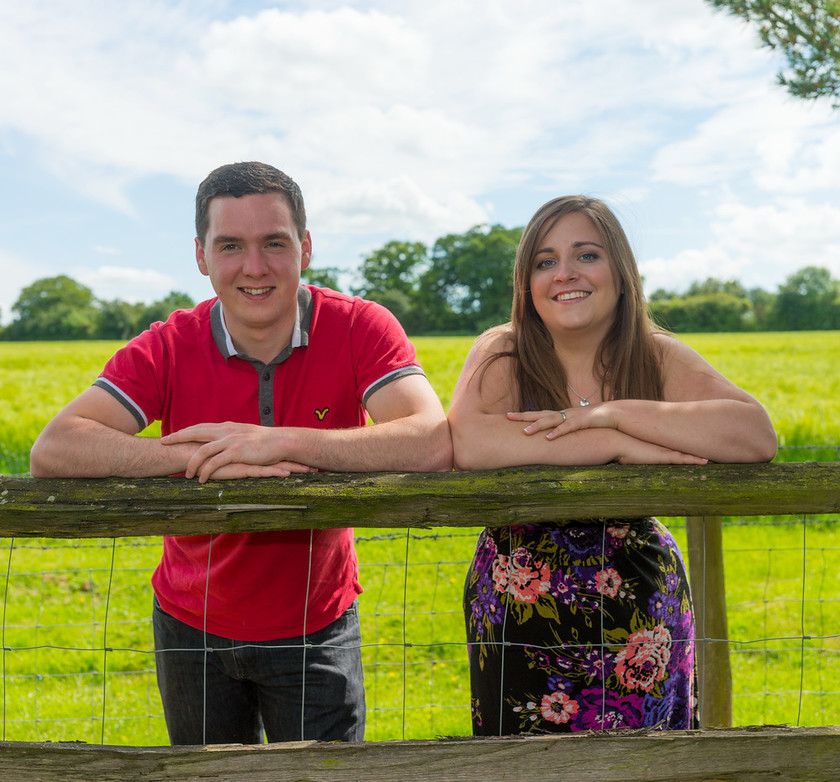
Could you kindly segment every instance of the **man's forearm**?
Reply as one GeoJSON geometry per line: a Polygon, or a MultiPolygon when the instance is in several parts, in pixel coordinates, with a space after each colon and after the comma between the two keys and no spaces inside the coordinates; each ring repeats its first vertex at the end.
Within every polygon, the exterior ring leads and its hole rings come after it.
{"type": "Polygon", "coordinates": [[[190,456],[196,448],[196,444],[182,444],[164,447],[157,438],[142,437],[115,430],[90,419],[75,419],[67,421],[54,420],[44,430],[33,445],[30,456],[30,472],[35,477],[152,477],[182,473],[190,456]]]}
{"type": "Polygon", "coordinates": [[[325,470],[349,472],[378,471],[444,471],[452,468],[452,444],[447,420],[430,420],[419,416],[350,429],[322,430],[293,428],[285,430],[289,445],[288,458],[325,470]]]}

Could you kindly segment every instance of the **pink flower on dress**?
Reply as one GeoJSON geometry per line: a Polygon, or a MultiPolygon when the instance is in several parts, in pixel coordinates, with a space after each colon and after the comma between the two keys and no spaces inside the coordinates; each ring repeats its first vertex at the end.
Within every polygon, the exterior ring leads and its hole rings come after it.
{"type": "Polygon", "coordinates": [[[539,595],[549,591],[551,574],[548,566],[539,561],[534,561],[530,553],[525,548],[518,548],[511,556],[503,555],[498,555],[493,564],[493,580],[497,591],[510,593],[517,602],[535,603],[539,595]]]}
{"type": "Polygon", "coordinates": [[[540,711],[543,718],[556,724],[562,724],[567,723],[570,719],[579,709],[579,704],[562,691],[556,691],[552,693],[544,695],[540,707],[540,711]]]}
{"type": "Polygon", "coordinates": [[[619,593],[621,587],[622,581],[620,574],[614,568],[608,568],[597,572],[595,576],[596,586],[598,593],[606,595],[609,597],[616,597],[619,593]]]}
{"type": "Polygon", "coordinates": [[[659,625],[652,629],[646,629],[631,634],[628,638],[626,646],[616,655],[615,672],[622,685],[629,689],[649,692],[655,688],[658,681],[664,678],[671,655],[671,635],[667,627],[659,625]]]}

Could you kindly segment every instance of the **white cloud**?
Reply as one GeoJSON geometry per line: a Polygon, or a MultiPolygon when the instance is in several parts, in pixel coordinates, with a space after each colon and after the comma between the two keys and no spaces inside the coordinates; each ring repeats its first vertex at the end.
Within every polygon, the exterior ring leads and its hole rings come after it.
{"type": "Polygon", "coordinates": [[[174,277],[151,269],[143,269],[102,265],[96,268],[78,268],[73,270],[69,276],[92,290],[96,297],[104,300],[119,299],[131,302],[150,302],[165,297],[169,292],[178,287],[178,282],[174,277]]]}
{"type": "Polygon", "coordinates": [[[3,284],[0,288],[0,324],[7,325],[13,320],[12,307],[17,300],[22,289],[30,285],[38,279],[45,276],[52,276],[52,271],[43,267],[35,266],[19,257],[6,253],[0,252],[0,276],[3,280],[3,284]]]}
{"type": "Polygon", "coordinates": [[[438,237],[440,231],[453,232],[462,228],[464,224],[472,225],[488,222],[487,212],[473,201],[459,193],[442,194],[440,199],[432,198],[419,187],[415,181],[407,177],[400,177],[389,181],[375,180],[361,181],[344,190],[329,191],[327,195],[315,196],[312,222],[328,233],[379,233],[384,230],[430,242],[438,237]]]}
{"type": "Polygon", "coordinates": [[[263,116],[272,116],[285,126],[292,124],[301,114],[310,112],[341,111],[374,102],[380,105],[391,105],[402,100],[401,81],[415,82],[422,73],[428,52],[422,35],[409,27],[403,19],[374,10],[363,12],[344,7],[333,11],[286,12],[270,8],[252,17],[243,16],[231,21],[212,23],[201,38],[199,52],[179,60],[180,68],[192,84],[202,84],[220,100],[263,116]]]}
{"type": "Polygon", "coordinates": [[[758,86],[736,103],[722,107],[697,126],[696,132],[663,147],[653,160],[654,179],[690,187],[734,180],[748,181],[766,192],[807,192],[835,186],[840,176],[840,132],[836,117],[826,105],[807,105],[758,86]]]}
{"type": "Polygon", "coordinates": [[[660,140],[667,112],[734,98],[759,57],[744,28],[697,0],[661,4],[654,0],[557,3],[543,0],[525,9],[496,1],[482,5],[481,13],[466,13],[462,3],[407,2],[360,9],[267,10],[222,21],[207,21],[188,3],[88,3],[82,6],[35,2],[15,11],[16,33],[0,62],[8,95],[0,119],[37,137],[49,169],[83,193],[131,215],[128,187],[141,176],[163,172],[195,181],[220,161],[263,156],[320,187],[353,194],[355,181],[409,177],[429,202],[466,204],[465,219],[472,219],[481,191],[523,178],[522,171],[538,169],[563,182],[605,172],[660,140]]]}
{"type": "Polygon", "coordinates": [[[731,197],[719,205],[713,216],[712,229],[713,240],[704,248],[684,250],[669,258],[660,257],[640,262],[640,269],[645,279],[646,291],[651,292],[658,288],[681,292],[692,282],[712,277],[720,279],[737,279],[748,288],[758,287],[773,293],[793,272],[807,266],[817,266],[829,269],[835,278],[840,278],[840,206],[825,202],[813,204],[800,198],[780,199],[753,207],[731,197]]]}

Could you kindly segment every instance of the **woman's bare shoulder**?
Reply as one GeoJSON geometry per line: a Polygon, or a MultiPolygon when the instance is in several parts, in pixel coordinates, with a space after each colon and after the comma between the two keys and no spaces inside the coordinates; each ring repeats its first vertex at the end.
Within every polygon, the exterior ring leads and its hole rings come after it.
{"type": "Polygon", "coordinates": [[[685,363],[694,365],[698,363],[706,363],[697,351],[671,334],[666,332],[653,332],[652,337],[653,343],[659,354],[660,361],[664,363],[675,360],[685,363]]]}

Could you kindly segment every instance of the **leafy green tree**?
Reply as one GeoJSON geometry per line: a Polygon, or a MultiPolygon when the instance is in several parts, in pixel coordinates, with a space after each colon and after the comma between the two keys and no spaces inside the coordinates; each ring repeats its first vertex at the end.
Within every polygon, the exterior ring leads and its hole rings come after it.
{"type": "Polygon", "coordinates": [[[711,4],[756,25],[761,42],[766,47],[783,52],[787,60],[787,67],[778,74],[778,82],[794,96],[806,99],[831,98],[835,107],[840,106],[840,0],[706,0],[711,4]]]}
{"type": "Polygon", "coordinates": [[[659,300],[650,304],[652,314],[657,324],[677,333],[720,332],[735,332],[744,331],[747,326],[746,316],[750,310],[750,303],[748,299],[734,296],[728,293],[709,293],[700,295],[673,298],[669,300],[659,300]]]}
{"type": "Polygon", "coordinates": [[[144,307],[139,314],[136,324],[135,334],[145,330],[151,324],[158,321],[165,321],[171,313],[179,309],[189,309],[195,306],[191,297],[183,292],[172,291],[162,299],[144,307]]]}
{"type": "Polygon", "coordinates": [[[764,290],[764,289],[756,287],[748,291],[748,296],[752,306],[752,314],[747,314],[747,320],[751,325],[752,329],[758,331],[764,331],[772,329],[772,320],[776,299],[776,294],[764,290]]]}
{"type": "Polygon", "coordinates": [[[500,225],[476,226],[463,234],[452,234],[438,239],[430,253],[430,268],[421,276],[420,295],[433,330],[456,330],[476,332],[509,320],[512,295],[512,279],[516,250],[522,232],[521,228],[507,229],[500,225]]]}
{"type": "Polygon", "coordinates": [[[125,341],[139,333],[138,325],[145,307],[142,303],[128,303],[118,299],[107,301],[100,301],[98,305],[98,322],[96,330],[96,338],[101,339],[125,341]]]}
{"type": "Polygon", "coordinates": [[[678,295],[672,291],[668,291],[662,288],[659,288],[652,293],[647,299],[649,303],[660,301],[667,301],[676,297],[678,295]]]}
{"type": "Polygon", "coordinates": [[[398,290],[389,290],[382,292],[372,292],[367,298],[380,304],[390,310],[399,321],[407,333],[413,335],[427,331],[426,321],[422,309],[417,307],[413,297],[398,290]]]}
{"type": "Polygon", "coordinates": [[[392,240],[363,258],[359,273],[361,284],[352,291],[356,294],[380,303],[394,314],[409,334],[417,334],[428,330],[424,309],[419,296],[419,280],[421,271],[428,262],[426,246],[422,243],[392,240]]]}
{"type": "Polygon", "coordinates": [[[418,284],[418,316],[421,324],[415,333],[430,333],[467,332],[471,330],[459,313],[455,312],[449,300],[450,286],[450,280],[441,274],[438,265],[434,265],[422,274],[418,284]]]}
{"type": "Polygon", "coordinates": [[[6,339],[29,340],[63,340],[88,339],[94,337],[99,317],[92,291],[64,274],[55,277],[40,279],[22,290],[12,309],[16,316],[3,335],[6,339]]]}
{"type": "Polygon", "coordinates": [[[783,330],[817,330],[839,328],[840,310],[838,303],[840,292],[840,283],[832,278],[828,269],[810,266],[799,270],[788,277],[784,284],[780,286],[774,307],[773,322],[776,327],[783,330]]]}
{"type": "Polygon", "coordinates": [[[685,295],[686,298],[697,296],[710,295],[723,293],[731,295],[737,298],[748,298],[748,293],[741,283],[735,280],[722,280],[710,277],[703,282],[693,282],[689,287],[685,295]]]}
{"type": "Polygon", "coordinates": [[[420,272],[428,262],[426,245],[419,242],[390,241],[382,247],[372,252],[363,259],[360,271],[362,285],[353,292],[368,298],[390,291],[400,292],[411,299],[416,294],[420,272]]]}

